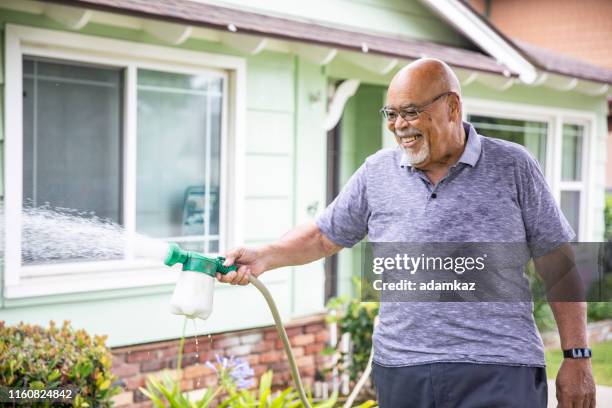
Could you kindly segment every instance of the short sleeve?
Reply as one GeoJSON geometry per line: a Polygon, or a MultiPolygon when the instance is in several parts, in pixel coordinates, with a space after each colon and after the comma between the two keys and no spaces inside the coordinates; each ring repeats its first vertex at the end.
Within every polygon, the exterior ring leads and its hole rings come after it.
{"type": "Polygon", "coordinates": [[[370,216],[370,212],[367,199],[366,182],[366,164],[364,163],[352,176],[336,198],[323,212],[316,220],[317,225],[325,236],[335,243],[344,247],[352,247],[360,241],[367,235],[368,229],[368,220],[370,216]]]}
{"type": "Polygon", "coordinates": [[[572,241],[576,236],[572,228],[560,209],[553,196],[541,170],[538,163],[529,153],[525,151],[525,158],[519,162],[517,167],[519,187],[519,199],[529,247],[533,258],[539,257],[554,249],[562,244],[572,241]]]}

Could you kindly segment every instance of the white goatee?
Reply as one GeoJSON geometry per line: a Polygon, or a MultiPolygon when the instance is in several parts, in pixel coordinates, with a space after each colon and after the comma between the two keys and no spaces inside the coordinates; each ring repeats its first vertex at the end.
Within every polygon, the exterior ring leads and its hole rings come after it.
{"type": "Polygon", "coordinates": [[[414,128],[411,128],[406,131],[396,131],[396,136],[400,138],[400,147],[404,152],[410,165],[417,165],[423,162],[429,157],[430,151],[428,141],[424,137],[420,131],[414,128]],[[406,137],[414,136],[416,135],[421,135],[422,140],[422,144],[421,148],[417,151],[408,148],[404,148],[401,144],[401,138],[406,137]]]}

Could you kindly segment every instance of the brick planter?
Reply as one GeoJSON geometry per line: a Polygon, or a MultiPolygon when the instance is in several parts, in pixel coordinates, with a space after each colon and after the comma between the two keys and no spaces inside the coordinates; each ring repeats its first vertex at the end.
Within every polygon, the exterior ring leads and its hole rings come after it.
{"type": "MultiPolygon", "coordinates": [[[[146,377],[150,375],[158,375],[163,371],[170,371],[171,375],[180,380],[182,391],[190,391],[208,387],[216,383],[216,375],[203,363],[215,360],[215,354],[225,357],[235,356],[245,358],[254,370],[256,379],[267,370],[271,369],[274,373],[273,386],[280,388],[289,386],[292,381],[288,363],[280,339],[277,334],[275,326],[203,336],[191,337],[185,339],[181,373],[176,370],[178,357],[179,339],[117,348],[112,348],[113,360],[112,372],[119,377],[124,391],[114,398],[116,407],[151,407],[151,402],[137,389],[144,386],[146,377]]],[[[328,366],[331,358],[321,356],[320,352],[327,344],[329,333],[322,314],[290,322],[285,326],[304,384],[312,389],[316,372],[328,366]]]]}

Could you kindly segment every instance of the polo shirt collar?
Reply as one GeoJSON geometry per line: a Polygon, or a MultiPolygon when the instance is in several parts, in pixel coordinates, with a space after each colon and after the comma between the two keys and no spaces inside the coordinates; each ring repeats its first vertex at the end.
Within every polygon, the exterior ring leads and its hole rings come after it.
{"type": "MultiPolygon", "coordinates": [[[[466,144],[463,152],[458,161],[459,162],[467,164],[471,166],[475,166],[481,154],[481,138],[471,124],[467,122],[463,122],[464,129],[467,136],[466,144]]],[[[412,168],[400,146],[401,157],[400,162],[400,167],[408,167],[412,168]]]]}

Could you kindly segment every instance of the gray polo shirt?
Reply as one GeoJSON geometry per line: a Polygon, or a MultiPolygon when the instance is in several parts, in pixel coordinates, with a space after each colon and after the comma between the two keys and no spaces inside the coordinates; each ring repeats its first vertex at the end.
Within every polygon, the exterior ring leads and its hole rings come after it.
{"type": "MultiPolygon", "coordinates": [[[[434,187],[421,171],[410,166],[400,148],[381,150],[369,157],[353,175],[335,200],[328,206],[317,220],[317,225],[331,241],[350,248],[367,236],[370,242],[526,242],[534,257],[540,256],[561,242],[572,241],[574,233],[554,200],[537,162],[525,148],[517,144],[479,135],[469,123],[463,123],[468,136],[463,154],[444,179],[434,187]]],[[[374,333],[375,363],[386,366],[401,366],[439,362],[470,362],[515,365],[545,366],[543,346],[533,318],[531,302],[445,302],[381,302],[380,323],[374,333]]]]}

